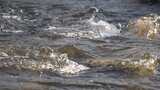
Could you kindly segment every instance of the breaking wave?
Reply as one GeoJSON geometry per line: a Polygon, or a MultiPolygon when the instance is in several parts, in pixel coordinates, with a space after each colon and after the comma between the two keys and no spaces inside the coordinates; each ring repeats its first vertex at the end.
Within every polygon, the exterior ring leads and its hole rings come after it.
{"type": "MultiPolygon", "coordinates": [[[[32,70],[39,71],[47,70],[60,73],[63,74],[77,74],[81,71],[89,69],[88,67],[81,65],[73,61],[68,58],[67,54],[62,54],[54,52],[53,49],[52,49],[48,47],[43,47],[38,50],[36,50],[32,52],[27,52],[25,56],[16,55],[14,56],[9,56],[7,53],[3,52],[0,53],[1,55],[0,59],[1,65],[0,63],[0,68],[9,67],[15,67],[15,68],[20,70],[23,69],[28,69],[32,70]]],[[[12,50],[11,48],[10,50],[12,50]]]]}
{"type": "Polygon", "coordinates": [[[118,36],[120,35],[120,30],[114,25],[102,20],[99,20],[97,23],[94,19],[94,17],[91,18],[87,20],[85,20],[81,21],[85,24],[81,24],[84,26],[68,27],[69,28],[62,27],[64,28],[60,27],[50,26],[46,29],[44,30],[48,30],[54,32],[54,34],[61,35],[66,37],[77,38],[81,38],[96,39],[102,39],[107,37],[118,36]],[[82,30],[80,29],[83,28],[82,30]],[[85,31],[84,29],[85,27],[85,31]]]}

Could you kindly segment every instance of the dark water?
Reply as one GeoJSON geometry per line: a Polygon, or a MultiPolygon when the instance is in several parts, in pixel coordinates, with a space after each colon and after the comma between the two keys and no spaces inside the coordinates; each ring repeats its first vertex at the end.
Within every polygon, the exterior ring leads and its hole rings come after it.
{"type": "MultiPolygon", "coordinates": [[[[83,19],[83,15],[77,16],[73,16],[78,13],[85,12],[92,7],[96,7],[102,11],[95,13],[96,19],[111,23],[117,26],[120,22],[124,28],[128,21],[135,18],[152,13],[156,13],[160,12],[160,7],[158,3],[153,5],[140,3],[135,0],[0,0],[0,24],[1,28],[0,37],[0,46],[1,52],[3,51],[7,52],[11,57],[19,55],[20,56],[26,55],[28,48],[33,51],[42,47],[50,47],[56,49],[69,46],[73,46],[79,49],[84,51],[83,54],[85,55],[79,55],[79,53],[75,55],[71,54],[70,58],[79,63],[84,64],[85,60],[90,57],[95,58],[99,57],[112,58],[125,58],[132,57],[137,58],[144,53],[147,52],[158,55],[159,57],[160,47],[160,41],[151,41],[134,38],[130,36],[126,36],[121,33],[118,37],[111,37],[100,39],[96,39],[80,38],[78,37],[74,38],[62,36],[54,33],[55,31],[59,32],[86,31],[90,28],[85,22],[93,16],[89,14],[83,19]],[[48,29],[52,27],[53,31],[48,29]]],[[[130,74],[126,73],[122,71],[110,70],[99,70],[91,69],[78,75],[74,75],[69,77],[64,75],[60,75],[55,72],[45,71],[41,72],[30,69],[18,70],[11,67],[5,68],[0,68],[0,90],[159,90],[160,86],[160,75],[158,67],[155,74],[148,76],[143,77],[130,74]]],[[[126,29],[122,28],[122,32],[126,29]]]]}

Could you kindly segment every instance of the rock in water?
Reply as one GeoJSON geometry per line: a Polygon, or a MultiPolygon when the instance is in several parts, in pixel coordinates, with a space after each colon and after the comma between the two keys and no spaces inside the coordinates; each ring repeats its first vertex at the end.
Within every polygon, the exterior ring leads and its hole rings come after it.
{"type": "Polygon", "coordinates": [[[146,16],[141,17],[135,20],[129,22],[128,26],[129,32],[133,33],[134,34],[139,37],[151,40],[158,39],[160,39],[160,16],[153,14],[152,15],[146,16]]]}

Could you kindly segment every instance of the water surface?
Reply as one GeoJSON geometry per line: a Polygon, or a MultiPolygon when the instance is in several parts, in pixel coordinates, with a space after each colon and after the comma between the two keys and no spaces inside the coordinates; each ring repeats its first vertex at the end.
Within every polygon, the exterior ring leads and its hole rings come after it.
{"type": "MultiPolygon", "coordinates": [[[[101,38],[87,38],[91,36],[85,35],[88,37],[82,37],[78,35],[74,37],[68,37],[65,33],[77,32],[94,30],[96,26],[92,27],[88,24],[88,20],[92,18],[92,14],[88,13],[85,17],[81,14],[76,16],[75,14],[86,12],[92,7],[96,7],[102,11],[94,13],[95,18],[97,21],[101,20],[104,22],[109,23],[114,25],[119,29],[125,32],[125,26],[129,20],[152,13],[157,13],[160,11],[159,4],[152,5],[150,4],[144,4],[137,2],[133,0],[44,0],[0,0],[0,26],[1,30],[0,35],[0,46],[1,52],[6,52],[10,57],[19,56],[25,56],[31,50],[34,54],[34,51],[38,50],[42,47],[49,47],[57,50],[64,47],[73,46],[84,52],[75,54],[72,53],[69,57],[70,59],[81,64],[85,64],[84,62],[89,58],[105,57],[106,58],[128,58],[132,57],[134,58],[138,58],[146,52],[159,56],[160,48],[160,41],[152,41],[144,40],[125,35],[121,32],[118,36],[101,38]],[[118,28],[119,22],[124,28],[118,28]]],[[[112,70],[98,70],[93,67],[90,70],[82,72],[78,75],[65,76],[51,71],[45,71],[41,72],[30,69],[15,69],[11,67],[6,68],[0,68],[0,89],[3,90],[83,90],[148,90],[158,90],[160,86],[159,68],[157,68],[156,73],[152,75],[144,77],[133,75],[122,71],[112,70]]]]}

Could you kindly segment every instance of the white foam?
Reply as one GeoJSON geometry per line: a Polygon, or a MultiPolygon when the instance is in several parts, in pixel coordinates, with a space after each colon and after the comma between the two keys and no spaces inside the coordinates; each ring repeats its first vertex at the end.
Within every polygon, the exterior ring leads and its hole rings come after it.
{"type": "Polygon", "coordinates": [[[16,15],[13,15],[3,14],[2,18],[7,19],[14,19],[20,21],[21,19],[22,18],[16,15]]]}
{"type": "Polygon", "coordinates": [[[72,74],[79,73],[81,71],[90,69],[88,67],[81,65],[73,61],[69,60],[67,60],[67,64],[69,64],[61,68],[60,69],[60,73],[65,73],[72,74]]]}
{"type": "Polygon", "coordinates": [[[54,26],[50,26],[45,30],[52,30],[57,28],[54,26]]]}
{"type": "Polygon", "coordinates": [[[74,38],[82,38],[97,39],[106,38],[104,37],[118,36],[120,33],[120,29],[116,29],[118,28],[114,25],[109,23],[102,20],[100,20],[97,22],[94,21],[94,15],[92,18],[86,21],[86,19],[84,22],[82,21],[84,23],[82,27],[82,25],[80,25],[77,27],[72,27],[72,25],[69,29],[69,27],[64,28],[66,27],[58,27],[50,26],[46,29],[44,30],[48,30],[54,32],[54,34],[62,35],[62,36],[74,38]],[[86,30],[82,30],[78,28],[83,28],[86,30]]]}
{"type": "MultiPolygon", "coordinates": [[[[88,70],[89,68],[83,65],[78,64],[78,63],[73,61],[69,59],[68,58],[67,54],[62,54],[58,55],[57,53],[53,53],[49,55],[51,56],[50,57],[57,60],[58,61],[66,63],[64,66],[60,67],[57,71],[60,73],[70,74],[74,74],[79,73],[79,72],[84,70],[88,70]]],[[[49,65],[49,68],[53,69],[56,67],[53,65],[49,65]]],[[[48,70],[48,65],[47,68],[48,70]]]]}
{"type": "Polygon", "coordinates": [[[14,31],[11,32],[15,33],[21,33],[25,32],[21,30],[18,30],[14,31]]]}
{"type": "Polygon", "coordinates": [[[115,25],[109,23],[102,20],[101,20],[97,22],[94,21],[94,18],[92,18],[88,20],[88,22],[91,26],[94,31],[98,33],[101,38],[109,37],[114,36],[118,36],[120,34],[120,30],[118,29],[117,28],[115,25]]]}
{"type": "Polygon", "coordinates": [[[25,31],[19,30],[2,30],[3,32],[14,33],[23,33],[25,31]]]}

